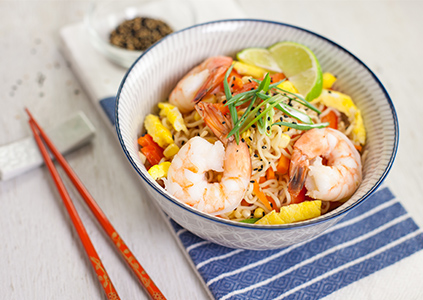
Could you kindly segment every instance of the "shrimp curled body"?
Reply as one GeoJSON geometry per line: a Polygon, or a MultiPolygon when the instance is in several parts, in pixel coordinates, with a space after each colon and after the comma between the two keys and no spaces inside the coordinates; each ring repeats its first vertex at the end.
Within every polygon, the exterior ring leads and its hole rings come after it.
{"type": "Polygon", "coordinates": [[[185,144],[175,156],[168,171],[168,176],[165,182],[167,191],[174,196],[185,203],[206,213],[215,214],[228,212],[236,208],[241,201],[246,191],[251,173],[251,169],[250,165],[245,163],[243,157],[250,156],[245,143],[238,145],[234,142],[229,142],[226,148],[226,150],[220,140],[213,144],[200,137],[194,137],[185,144]],[[217,172],[224,172],[220,182],[208,183],[206,176],[206,171],[213,170],[217,172]]]}
{"type": "Polygon", "coordinates": [[[344,199],[351,196],[356,190],[362,181],[362,168],[360,156],[351,141],[340,131],[329,128],[322,129],[313,129],[305,133],[298,139],[294,145],[289,173],[290,178],[289,187],[289,192],[296,197],[305,184],[307,191],[307,195],[313,198],[328,201],[336,201],[344,199]]]}
{"type": "Polygon", "coordinates": [[[205,96],[211,92],[223,82],[227,70],[231,65],[233,60],[229,57],[223,56],[217,56],[215,57],[211,57],[207,59],[199,65],[195,67],[190,71],[180,80],[172,91],[169,97],[169,102],[178,108],[181,112],[186,113],[194,110],[195,104],[205,96]]]}
{"type": "Polygon", "coordinates": [[[214,104],[199,102],[195,108],[209,128],[213,131],[220,140],[213,144],[200,137],[194,137],[187,142],[174,157],[168,171],[168,176],[165,182],[167,191],[181,201],[201,211],[211,214],[219,214],[232,211],[240,204],[248,187],[251,175],[251,159],[248,147],[245,141],[236,142],[234,136],[226,138],[232,127],[231,120],[224,115],[220,111],[214,104]],[[220,182],[208,182],[206,175],[207,170],[213,170],[217,172],[223,172],[220,182]]]}

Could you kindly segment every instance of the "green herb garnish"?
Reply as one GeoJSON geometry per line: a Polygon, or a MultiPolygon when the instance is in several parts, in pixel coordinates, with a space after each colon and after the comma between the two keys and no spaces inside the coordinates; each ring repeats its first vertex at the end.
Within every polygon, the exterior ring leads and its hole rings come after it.
{"type": "Polygon", "coordinates": [[[253,79],[259,86],[255,89],[244,92],[233,96],[230,89],[227,79],[233,68],[233,65],[226,71],[224,82],[224,89],[226,97],[226,104],[229,109],[233,124],[233,129],[229,132],[228,137],[235,135],[235,139],[239,144],[240,135],[247,130],[254,124],[257,123],[257,127],[260,133],[270,135],[272,127],[276,125],[289,127],[294,129],[307,130],[314,128],[320,128],[327,127],[330,123],[324,123],[314,124],[310,116],[299,110],[291,106],[290,102],[294,101],[320,114],[320,110],[300,96],[280,88],[276,87],[286,79],[270,84],[271,78],[268,72],[262,80],[253,79]],[[273,123],[274,107],[287,115],[299,121],[301,123],[291,122],[277,122],[273,123]],[[236,107],[249,103],[248,107],[240,118],[237,113],[236,107]],[[271,89],[275,89],[282,92],[275,95],[268,95],[271,89]],[[284,103],[288,100],[288,104],[284,103]]]}

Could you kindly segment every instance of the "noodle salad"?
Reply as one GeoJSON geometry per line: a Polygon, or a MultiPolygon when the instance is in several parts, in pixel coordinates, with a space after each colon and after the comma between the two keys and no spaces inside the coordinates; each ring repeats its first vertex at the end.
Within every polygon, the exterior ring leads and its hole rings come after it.
{"type": "Polygon", "coordinates": [[[224,56],[209,57],[190,71],[177,83],[166,101],[158,104],[159,114],[148,114],[144,121],[145,134],[139,137],[140,157],[152,177],[177,199],[203,212],[234,221],[259,224],[283,224],[301,221],[317,217],[341,205],[355,192],[362,180],[361,152],[365,143],[366,134],[360,111],[349,96],[333,89],[336,76],[324,72],[318,96],[312,99],[300,94],[293,82],[282,72],[274,72],[224,56]]]}

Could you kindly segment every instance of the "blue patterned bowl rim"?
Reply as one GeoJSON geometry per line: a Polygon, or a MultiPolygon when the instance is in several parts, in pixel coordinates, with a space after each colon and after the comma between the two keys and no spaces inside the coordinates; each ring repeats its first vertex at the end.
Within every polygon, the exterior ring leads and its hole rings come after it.
{"type": "Polygon", "coordinates": [[[285,23],[259,19],[223,19],[194,25],[170,34],[141,54],[128,70],[122,80],[117,93],[115,111],[116,129],[119,141],[124,152],[130,163],[143,180],[155,190],[169,201],[185,210],[187,210],[193,214],[211,221],[225,225],[247,229],[266,230],[275,231],[312,226],[344,215],[368,198],[373,194],[382,183],[391,169],[395,159],[397,152],[399,140],[399,126],[396,111],[392,101],[387,91],[375,74],[371,71],[369,67],[353,54],[338,44],[323,36],[312,31],[293,25],[285,23]],[[257,225],[227,220],[204,213],[186,205],[177,200],[170,197],[165,193],[163,189],[151,184],[144,173],[140,170],[130,155],[123,140],[121,133],[118,113],[120,96],[124,85],[129,74],[137,62],[142,59],[145,54],[153,50],[159,44],[164,42],[173,36],[185,31],[198,27],[206,26],[210,24],[221,23],[227,22],[248,22],[269,23],[294,28],[306,32],[326,41],[349,55],[366,69],[371,75],[377,83],[385,95],[391,110],[393,119],[395,136],[394,143],[390,159],[384,171],[374,186],[355,202],[349,206],[341,210],[334,214],[325,217],[325,215],[319,218],[310,220],[306,223],[297,223],[277,225],[257,225]]]}

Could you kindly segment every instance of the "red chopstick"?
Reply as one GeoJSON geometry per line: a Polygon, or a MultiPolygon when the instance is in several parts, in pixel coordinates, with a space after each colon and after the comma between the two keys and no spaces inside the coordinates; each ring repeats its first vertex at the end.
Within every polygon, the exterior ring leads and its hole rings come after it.
{"type": "Polygon", "coordinates": [[[110,299],[120,299],[94,247],[87,233],[71,199],[51,159],[47,150],[44,146],[42,141],[36,130],[34,123],[30,120],[29,122],[38,146],[46,164],[55,183],[76,230],[84,246],[86,252],[101,284],[109,300],[110,299]]]}
{"type": "Polygon", "coordinates": [[[62,155],[57,149],[41,127],[31,114],[28,109],[25,109],[30,118],[29,122],[35,138],[48,168],[67,208],[76,229],[95,269],[99,279],[109,299],[120,299],[117,294],[88,236],[74,206],[56,169],[41,138],[42,138],[81,195],[86,203],[123,257],[127,264],[133,271],[148,295],[153,299],[166,299],[165,297],[157,287],[129,249],[119,235],[88,191],[62,155]],[[90,257],[93,252],[95,253],[94,260],[90,257]],[[105,288],[113,288],[113,292],[109,289],[105,288]]]}

